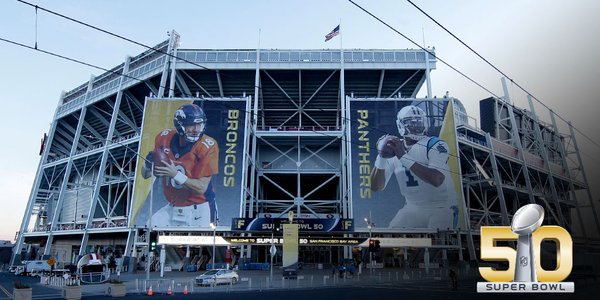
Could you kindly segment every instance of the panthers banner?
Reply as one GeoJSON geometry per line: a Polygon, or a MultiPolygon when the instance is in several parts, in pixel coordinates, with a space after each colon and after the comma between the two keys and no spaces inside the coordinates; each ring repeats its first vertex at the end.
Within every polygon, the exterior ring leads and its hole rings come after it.
{"type": "Polygon", "coordinates": [[[187,227],[211,229],[210,224],[230,226],[232,218],[239,217],[243,170],[243,158],[245,154],[247,100],[177,99],[147,99],[144,114],[139,150],[129,224],[139,227],[149,226],[154,228],[187,227]]]}
{"type": "MultiPolygon", "coordinates": [[[[462,225],[462,195],[453,108],[450,99],[368,99],[349,99],[349,126],[351,170],[352,207],[354,220],[366,218],[377,228],[404,229],[421,229],[425,231],[454,229],[462,225]]],[[[367,227],[367,223],[357,222],[355,227],[367,227]]]]}

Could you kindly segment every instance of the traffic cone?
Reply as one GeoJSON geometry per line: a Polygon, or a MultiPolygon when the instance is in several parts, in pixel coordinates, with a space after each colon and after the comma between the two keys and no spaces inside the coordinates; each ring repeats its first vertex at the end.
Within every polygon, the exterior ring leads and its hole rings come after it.
{"type": "Polygon", "coordinates": [[[183,294],[186,295],[188,294],[188,289],[186,284],[184,287],[184,289],[183,294]]]}
{"type": "Polygon", "coordinates": [[[172,295],[172,290],[170,285],[167,292],[167,295],[172,295]]]}
{"type": "Polygon", "coordinates": [[[151,285],[147,293],[148,296],[152,296],[153,294],[152,286],[151,285]]]}

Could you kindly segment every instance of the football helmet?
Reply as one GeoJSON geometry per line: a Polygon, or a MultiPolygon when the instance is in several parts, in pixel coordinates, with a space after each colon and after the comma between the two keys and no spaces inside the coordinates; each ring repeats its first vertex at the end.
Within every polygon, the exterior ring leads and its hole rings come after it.
{"type": "Polygon", "coordinates": [[[410,105],[402,108],[397,114],[397,119],[396,121],[398,130],[400,135],[406,138],[409,138],[416,141],[426,137],[426,133],[428,128],[427,117],[424,111],[420,108],[416,106],[410,105]]]}
{"type": "Polygon", "coordinates": [[[206,123],[206,116],[202,109],[198,105],[194,104],[185,104],[177,109],[174,115],[173,122],[176,130],[179,135],[184,137],[186,141],[193,143],[194,142],[198,141],[204,132],[206,123]],[[198,124],[200,125],[198,132],[193,134],[186,133],[185,127],[198,124]]]}

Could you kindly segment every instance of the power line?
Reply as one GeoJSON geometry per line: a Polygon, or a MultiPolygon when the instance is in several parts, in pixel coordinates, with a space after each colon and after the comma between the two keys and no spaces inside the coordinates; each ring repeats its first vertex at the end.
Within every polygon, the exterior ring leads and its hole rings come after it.
{"type": "Polygon", "coordinates": [[[419,48],[425,51],[444,64],[468,80],[479,87],[497,98],[502,98],[497,95],[473,79],[433,53],[405,35],[393,27],[358,4],[351,0],[347,0],[351,3],[375,19],[413,44],[419,48]]]}
{"type": "MultiPolygon", "coordinates": [[[[516,86],[528,95],[532,97],[537,102],[547,109],[553,114],[566,123],[569,122],[561,116],[555,112],[548,106],[519,84],[484,57],[449,30],[432,17],[418,6],[411,0],[407,0],[409,3],[440,27],[454,38],[473,53],[507,79],[516,86]]],[[[577,128],[573,126],[574,131],[575,130],[595,145],[600,148],[600,144],[592,139],[584,133],[577,128]]]]}

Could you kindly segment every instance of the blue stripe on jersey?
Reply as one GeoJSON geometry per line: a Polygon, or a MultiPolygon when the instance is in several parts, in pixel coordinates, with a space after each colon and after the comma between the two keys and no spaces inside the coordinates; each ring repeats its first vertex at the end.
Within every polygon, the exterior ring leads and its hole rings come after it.
{"type": "Polygon", "coordinates": [[[216,220],[218,219],[218,211],[216,201],[216,194],[213,189],[212,183],[212,179],[211,179],[204,194],[206,202],[208,202],[210,210],[210,218],[212,223],[216,224],[216,220]]]}
{"type": "Polygon", "coordinates": [[[429,151],[432,149],[435,144],[441,141],[442,141],[442,139],[438,137],[431,137],[427,143],[427,157],[429,160],[429,151]]]}

